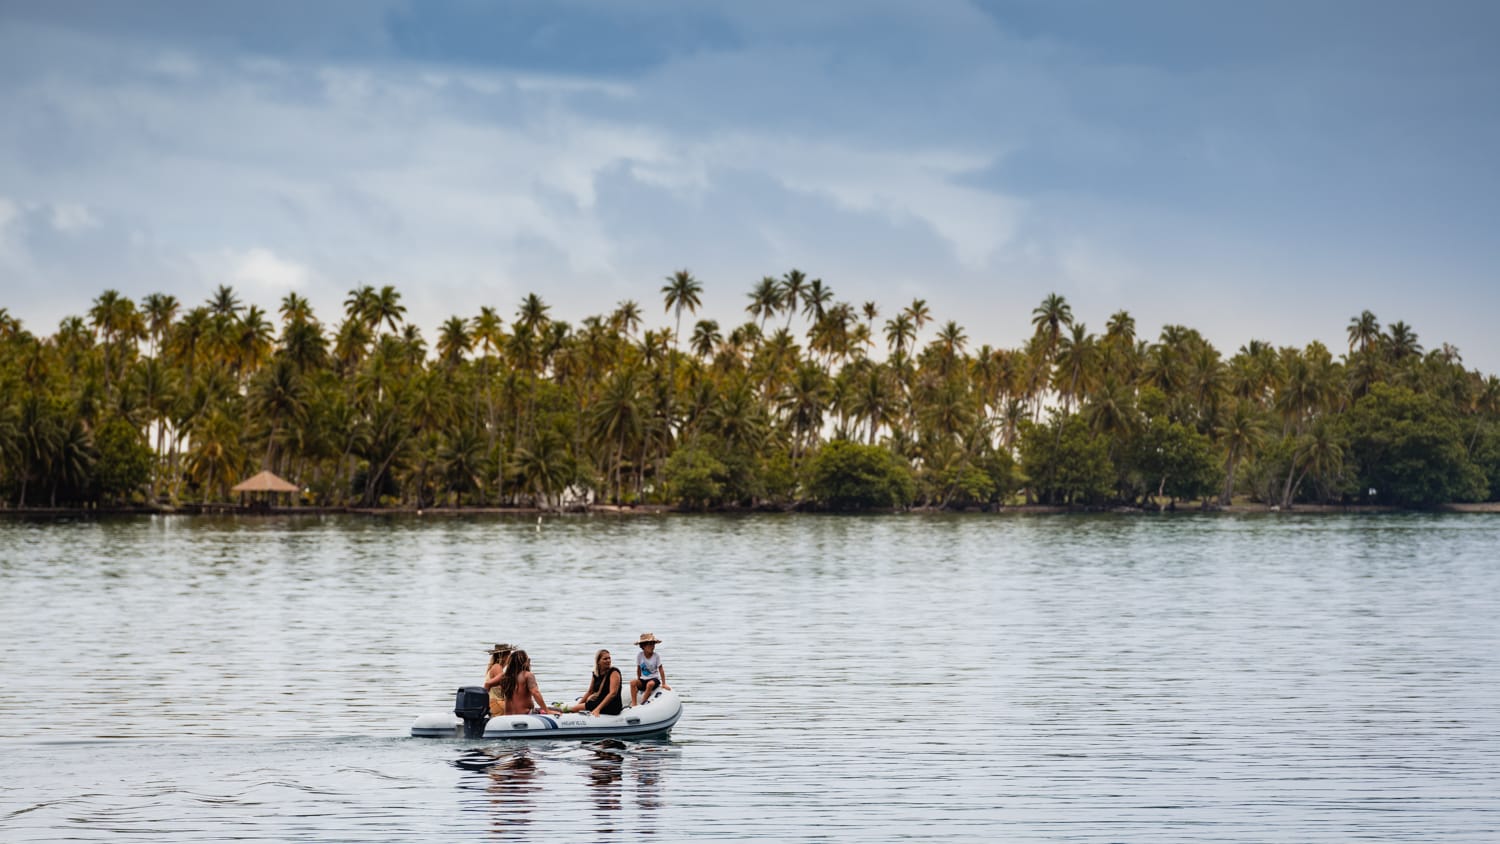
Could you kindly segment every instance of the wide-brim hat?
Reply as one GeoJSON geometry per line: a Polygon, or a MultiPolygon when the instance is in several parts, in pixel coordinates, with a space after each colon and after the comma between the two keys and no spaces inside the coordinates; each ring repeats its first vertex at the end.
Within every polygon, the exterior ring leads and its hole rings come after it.
{"type": "Polygon", "coordinates": [[[509,644],[496,643],[486,652],[492,655],[499,653],[504,653],[516,651],[518,649],[514,646],[509,644]]]}
{"type": "Polygon", "coordinates": [[[636,644],[640,646],[647,644],[654,644],[661,643],[661,641],[654,636],[654,633],[642,633],[636,644]]]}

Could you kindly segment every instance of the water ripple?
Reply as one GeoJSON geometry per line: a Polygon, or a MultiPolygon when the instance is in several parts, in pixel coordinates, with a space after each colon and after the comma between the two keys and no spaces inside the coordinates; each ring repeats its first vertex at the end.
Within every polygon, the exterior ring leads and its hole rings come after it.
{"type": "Polygon", "coordinates": [[[619,839],[657,838],[1083,841],[1475,842],[1500,840],[1500,592],[1500,522],[1473,516],[1281,517],[581,517],[546,521],[476,518],[112,519],[41,524],[0,520],[0,757],[0,837],[7,841],[107,840],[126,835],[178,840],[619,839]],[[521,640],[549,701],[582,693],[595,647],[610,646],[627,673],[637,633],[659,634],[668,675],[688,710],[670,741],[539,742],[416,741],[404,736],[413,715],[449,707],[454,687],[482,677],[481,641],[521,640]]]}

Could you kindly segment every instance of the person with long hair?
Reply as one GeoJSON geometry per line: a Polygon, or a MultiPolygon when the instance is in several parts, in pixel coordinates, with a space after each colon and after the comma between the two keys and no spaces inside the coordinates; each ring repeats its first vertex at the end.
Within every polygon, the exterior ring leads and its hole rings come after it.
{"type": "Polygon", "coordinates": [[[594,669],[588,690],[577,702],[566,707],[566,711],[575,712],[581,711],[594,715],[618,715],[622,709],[621,694],[622,682],[620,671],[612,666],[612,657],[608,649],[600,649],[596,654],[594,669]]]}
{"type": "Polygon", "coordinates": [[[489,650],[490,658],[483,687],[490,693],[489,708],[491,716],[505,714],[505,700],[500,691],[500,682],[505,673],[509,656],[516,649],[512,644],[496,644],[489,650]]]}
{"type": "Polygon", "coordinates": [[[502,697],[505,702],[505,715],[531,714],[534,710],[541,714],[551,714],[539,689],[534,675],[531,670],[530,658],[525,651],[517,649],[510,654],[504,675],[500,678],[499,685],[502,697]],[[533,711],[532,701],[537,705],[533,711]]]}

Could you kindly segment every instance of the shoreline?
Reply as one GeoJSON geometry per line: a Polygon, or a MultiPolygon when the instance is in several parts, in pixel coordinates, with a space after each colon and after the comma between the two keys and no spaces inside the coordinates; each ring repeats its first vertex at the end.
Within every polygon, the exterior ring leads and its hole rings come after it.
{"type": "MultiPolygon", "coordinates": [[[[666,505],[623,506],[600,504],[559,509],[534,507],[347,507],[317,506],[275,507],[223,504],[198,504],[175,507],[137,505],[104,507],[0,507],[0,517],[75,518],[130,516],[322,516],[333,515],[425,517],[531,517],[572,517],[598,515],[624,517],[658,515],[735,515],[797,513],[798,508],[726,508],[706,510],[686,510],[666,505]]],[[[1053,505],[1007,505],[995,509],[973,508],[958,510],[931,508],[868,511],[865,515],[887,515],[948,513],[978,516],[1103,514],[1153,516],[1198,515],[1328,515],[1430,513],[1500,513],[1500,502],[1451,503],[1422,510],[1383,505],[1304,504],[1284,509],[1261,504],[1234,504],[1204,508],[1194,505],[1156,509],[1123,506],[1101,507],[1053,505]]]]}

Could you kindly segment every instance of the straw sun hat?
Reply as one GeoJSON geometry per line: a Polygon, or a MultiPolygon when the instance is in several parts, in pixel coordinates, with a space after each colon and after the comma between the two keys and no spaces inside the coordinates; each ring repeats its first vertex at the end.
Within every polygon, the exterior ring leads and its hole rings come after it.
{"type": "Polygon", "coordinates": [[[636,645],[641,646],[647,644],[654,644],[661,643],[661,640],[657,639],[654,635],[655,634],[647,632],[649,633],[642,633],[636,645]]]}

